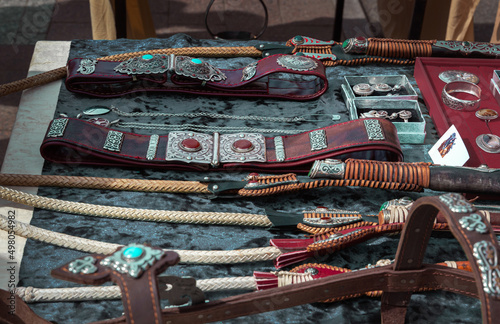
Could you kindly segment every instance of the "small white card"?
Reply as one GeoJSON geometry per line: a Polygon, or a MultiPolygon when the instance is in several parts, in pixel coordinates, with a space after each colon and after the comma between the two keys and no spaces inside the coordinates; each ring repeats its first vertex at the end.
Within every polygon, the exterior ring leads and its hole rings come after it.
{"type": "Polygon", "coordinates": [[[451,166],[463,166],[467,162],[470,157],[463,141],[459,133],[453,124],[443,135],[432,148],[428,152],[434,164],[444,165],[451,166]]]}

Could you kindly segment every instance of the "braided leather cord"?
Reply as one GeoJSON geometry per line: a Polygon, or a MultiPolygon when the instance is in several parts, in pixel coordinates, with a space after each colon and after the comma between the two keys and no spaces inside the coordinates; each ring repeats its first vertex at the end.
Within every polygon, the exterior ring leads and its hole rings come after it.
{"type": "Polygon", "coordinates": [[[362,222],[358,222],[341,226],[336,226],[332,228],[324,227],[315,227],[307,225],[300,223],[296,227],[301,230],[314,235],[327,234],[331,234],[348,229],[357,228],[357,227],[374,226],[378,224],[374,222],[360,221],[362,222]]]}
{"type": "Polygon", "coordinates": [[[413,40],[395,39],[373,38],[368,38],[368,45],[367,54],[369,55],[386,57],[414,59],[418,57],[426,56],[424,57],[432,56],[432,46],[435,42],[435,40],[413,40]]]}
{"type": "MultiPolygon", "coordinates": [[[[169,249],[164,251],[173,251],[179,254],[181,263],[190,264],[230,264],[273,260],[283,253],[274,246],[269,247],[221,251],[207,251],[175,250],[169,249]]],[[[55,232],[39,228],[19,221],[15,221],[14,231],[17,236],[32,239],[51,244],[84,252],[103,254],[111,254],[115,252],[117,248],[122,247],[122,245],[96,241],[55,232]]],[[[12,231],[12,226],[9,228],[9,221],[7,217],[0,215],[0,229],[6,231],[12,231]]]]}
{"type": "Polygon", "coordinates": [[[0,186],[0,198],[33,207],[67,213],[90,216],[148,221],[178,223],[232,225],[257,226],[265,227],[273,225],[266,216],[257,214],[233,213],[205,212],[170,211],[128,208],[98,205],[83,203],[66,201],[29,194],[0,186]]]}
{"type": "Polygon", "coordinates": [[[59,176],[57,175],[34,175],[12,174],[0,174],[0,185],[5,186],[34,186],[59,187],[74,188],[99,189],[125,191],[156,192],[185,193],[197,193],[210,194],[207,184],[194,181],[149,180],[137,179],[104,178],[96,177],[59,176]]]}
{"type": "MultiPolygon", "coordinates": [[[[27,303],[46,302],[67,302],[101,300],[106,300],[121,299],[121,292],[118,286],[115,285],[111,286],[82,287],[62,288],[53,288],[43,289],[31,287],[16,287],[16,294],[27,303]]],[[[245,277],[219,278],[196,280],[196,286],[204,292],[238,290],[256,290],[255,280],[253,276],[245,277]]]]}
{"type": "MultiPolygon", "coordinates": [[[[97,60],[120,61],[147,54],[162,54],[171,55],[169,54],[204,57],[261,57],[262,53],[261,51],[252,46],[246,47],[196,47],[164,49],[159,49],[126,53],[113,55],[100,58],[97,60]]],[[[41,73],[24,79],[1,85],[0,86],[0,97],[19,91],[33,87],[43,85],[60,79],[65,78],[67,74],[66,67],[61,67],[56,69],[41,73]]]]}

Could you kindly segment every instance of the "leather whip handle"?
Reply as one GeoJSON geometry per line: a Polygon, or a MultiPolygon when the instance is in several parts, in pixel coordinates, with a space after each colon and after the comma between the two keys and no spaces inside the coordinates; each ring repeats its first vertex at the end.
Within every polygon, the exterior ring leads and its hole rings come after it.
{"type": "MultiPolygon", "coordinates": [[[[493,323],[500,315],[500,271],[498,265],[498,257],[500,253],[500,246],[491,226],[477,210],[460,195],[452,193],[436,197],[429,197],[420,199],[416,201],[408,216],[399,244],[393,270],[403,272],[421,269],[424,255],[432,230],[434,221],[439,211],[446,219],[453,234],[463,248],[470,263],[474,276],[478,294],[481,301],[483,323],[493,323]]],[[[382,296],[382,323],[403,323],[407,305],[412,293],[393,292],[389,293],[385,292],[382,296]]],[[[409,286],[416,283],[409,281],[409,286]]]]}

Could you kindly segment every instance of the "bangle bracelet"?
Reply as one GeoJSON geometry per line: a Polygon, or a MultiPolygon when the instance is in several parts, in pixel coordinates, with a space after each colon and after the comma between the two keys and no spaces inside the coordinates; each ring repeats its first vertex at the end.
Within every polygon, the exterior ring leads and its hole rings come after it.
{"type": "Polygon", "coordinates": [[[448,107],[452,109],[459,110],[465,109],[466,110],[472,110],[478,108],[480,103],[481,92],[481,88],[475,84],[470,82],[464,81],[453,81],[445,85],[442,91],[442,100],[444,104],[448,107]],[[478,99],[472,100],[460,99],[454,96],[455,93],[466,93],[472,95],[478,99]]]}

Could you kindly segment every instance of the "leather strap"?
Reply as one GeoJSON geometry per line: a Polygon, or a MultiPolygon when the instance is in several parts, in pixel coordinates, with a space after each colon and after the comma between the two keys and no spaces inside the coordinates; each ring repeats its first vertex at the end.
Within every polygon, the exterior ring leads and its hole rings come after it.
{"type": "MultiPolygon", "coordinates": [[[[460,243],[470,261],[477,289],[481,302],[483,323],[493,323],[500,315],[500,272],[498,264],[498,257],[500,253],[500,247],[492,227],[476,209],[458,194],[447,194],[442,196],[420,199],[415,202],[406,222],[398,248],[394,265],[394,271],[410,271],[422,268],[424,253],[432,231],[434,221],[440,210],[449,224],[450,230],[460,243]]],[[[410,295],[401,294],[392,296],[388,293],[382,300],[383,308],[406,307],[409,301],[410,295]]],[[[389,313],[387,317],[393,318],[394,314],[389,313]]],[[[399,321],[404,323],[404,316],[399,321]]],[[[401,316],[405,315],[401,312],[397,312],[401,316]]],[[[407,283],[414,284],[417,282],[413,281],[407,283]]]]}
{"type": "Polygon", "coordinates": [[[95,255],[76,260],[56,269],[52,270],[51,275],[56,278],[74,282],[95,285],[100,285],[108,281],[112,281],[118,284],[122,292],[122,299],[127,323],[145,323],[158,324],[163,322],[162,318],[157,276],[171,266],[177,264],[180,258],[176,252],[163,252],[163,250],[141,245],[120,247],[114,254],[109,256],[95,255]]]}
{"type": "Polygon", "coordinates": [[[190,132],[171,132],[167,135],[142,135],[114,130],[78,119],[62,118],[52,121],[41,146],[41,154],[46,160],[57,163],[74,164],[157,167],[184,170],[204,170],[213,169],[231,170],[236,168],[240,170],[284,172],[308,172],[313,162],[318,159],[331,158],[341,159],[354,158],[388,161],[402,161],[402,154],[397,135],[396,129],[391,122],[382,119],[362,120],[354,120],[295,135],[270,137],[266,138],[259,134],[237,134],[223,135],[216,133],[212,135],[190,132]]]}
{"type": "Polygon", "coordinates": [[[152,55],[145,55],[148,59],[134,58],[140,63],[140,67],[131,68],[128,75],[118,66],[128,62],[112,61],[101,61],[78,58],[70,60],[67,65],[68,73],[66,81],[66,86],[69,91],[100,97],[114,97],[136,92],[151,91],[189,93],[199,95],[239,96],[250,97],[267,97],[282,98],[292,100],[310,100],[318,97],[326,91],[328,84],[323,63],[313,58],[279,54],[267,57],[245,67],[233,70],[213,68],[209,76],[196,74],[211,68],[204,69],[193,66],[194,73],[184,73],[175,67],[181,57],[186,62],[193,59],[198,65],[207,64],[198,59],[156,54],[154,58],[149,59],[152,55]],[[157,64],[163,64],[162,68],[158,68],[157,64]]]}

